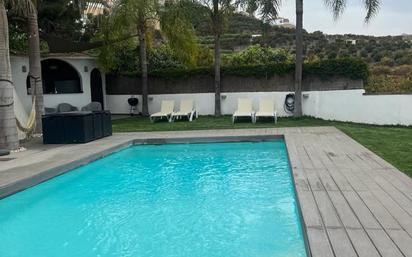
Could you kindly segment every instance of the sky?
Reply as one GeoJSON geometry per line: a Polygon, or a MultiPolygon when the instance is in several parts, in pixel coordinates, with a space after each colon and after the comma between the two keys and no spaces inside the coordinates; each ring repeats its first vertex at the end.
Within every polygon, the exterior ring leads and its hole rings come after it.
{"type": "MultiPolygon", "coordinates": [[[[391,35],[412,34],[412,0],[381,0],[381,7],[377,15],[373,18],[369,24],[365,24],[364,19],[366,13],[363,4],[364,0],[348,0],[344,14],[336,21],[333,18],[332,12],[324,5],[324,0],[303,0],[304,4],[304,27],[307,31],[311,32],[319,30],[327,34],[357,34],[381,36],[391,35]]],[[[295,24],[295,0],[283,0],[280,10],[280,17],[289,18],[291,23],[295,24]]]]}

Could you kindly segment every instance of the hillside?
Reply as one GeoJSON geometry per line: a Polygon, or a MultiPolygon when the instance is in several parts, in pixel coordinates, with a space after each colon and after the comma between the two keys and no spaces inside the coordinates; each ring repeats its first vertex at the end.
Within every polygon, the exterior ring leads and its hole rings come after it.
{"type": "MultiPolygon", "coordinates": [[[[359,57],[372,64],[382,62],[386,65],[391,66],[395,66],[407,64],[412,64],[412,35],[407,35],[380,37],[346,34],[348,35],[328,35],[317,31],[312,33],[305,32],[304,36],[305,46],[305,55],[309,58],[313,58],[328,59],[340,57],[359,57]]],[[[264,25],[261,21],[253,17],[240,13],[235,13],[228,18],[224,33],[221,38],[221,44],[224,53],[229,54],[233,52],[242,50],[251,45],[258,44],[272,47],[273,48],[283,48],[294,54],[294,44],[295,30],[281,27],[264,25]]],[[[189,7],[191,11],[191,19],[199,39],[199,43],[212,49],[213,45],[213,38],[209,24],[209,16],[208,9],[192,2],[189,7]]]]}

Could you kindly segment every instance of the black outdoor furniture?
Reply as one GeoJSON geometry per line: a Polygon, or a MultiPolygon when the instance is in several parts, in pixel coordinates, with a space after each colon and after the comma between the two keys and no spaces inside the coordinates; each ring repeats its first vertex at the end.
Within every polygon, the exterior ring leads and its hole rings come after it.
{"type": "Polygon", "coordinates": [[[92,102],[87,105],[81,108],[81,111],[102,111],[102,106],[100,102],[92,102]]]}
{"type": "Polygon", "coordinates": [[[44,108],[45,110],[45,114],[48,114],[57,113],[57,108],[46,107],[44,108]]]}
{"type": "Polygon", "coordinates": [[[62,113],[69,112],[78,111],[78,108],[68,103],[62,103],[57,106],[57,112],[62,113]]]}
{"type": "Polygon", "coordinates": [[[54,114],[43,115],[42,119],[43,139],[43,143],[46,144],[63,144],[67,142],[65,138],[65,133],[64,116],[61,114],[56,114],[58,113],[54,114]]]}
{"type": "Polygon", "coordinates": [[[99,112],[72,112],[51,114],[43,116],[43,144],[62,144],[85,143],[104,137],[112,135],[111,120],[110,112],[106,111],[101,111],[99,112]]]}
{"type": "Polygon", "coordinates": [[[10,151],[5,149],[0,149],[0,156],[5,156],[10,154],[10,151]]]}
{"type": "Polygon", "coordinates": [[[103,113],[101,112],[92,112],[93,116],[93,127],[94,139],[98,139],[103,137],[103,113]]]}
{"type": "Polygon", "coordinates": [[[111,136],[112,134],[112,126],[111,115],[110,111],[102,111],[102,121],[103,137],[111,136]]]}

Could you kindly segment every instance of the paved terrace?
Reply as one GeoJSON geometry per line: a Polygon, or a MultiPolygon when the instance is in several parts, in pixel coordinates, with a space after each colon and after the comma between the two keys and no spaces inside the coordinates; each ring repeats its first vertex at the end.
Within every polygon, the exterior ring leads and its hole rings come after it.
{"type": "Polygon", "coordinates": [[[412,180],[385,161],[338,130],[332,127],[320,127],[318,128],[291,128],[203,131],[132,133],[119,134],[83,145],[64,145],[46,146],[33,142],[28,151],[12,155],[13,160],[0,162],[0,198],[13,191],[27,187],[73,168],[101,157],[120,147],[128,145],[133,139],[209,137],[270,135],[284,135],[289,152],[298,198],[300,203],[310,250],[313,257],[350,257],[354,256],[367,257],[381,256],[386,257],[412,257],[412,180]]]}

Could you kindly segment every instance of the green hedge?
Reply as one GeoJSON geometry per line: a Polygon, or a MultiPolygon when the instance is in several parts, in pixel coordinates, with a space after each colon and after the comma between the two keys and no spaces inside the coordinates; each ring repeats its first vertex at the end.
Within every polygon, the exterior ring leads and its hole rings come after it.
{"type": "Polygon", "coordinates": [[[304,65],[304,74],[317,75],[321,77],[326,79],[335,76],[341,76],[356,80],[357,79],[361,79],[365,82],[369,81],[368,80],[369,74],[369,69],[367,63],[360,59],[346,58],[342,59],[330,59],[304,65]]]}
{"type": "MultiPolygon", "coordinates": [[[[336,59],[324,60],[317,62],[304,64],[303,72],[304,76],[311,75],[316,75],[323,79],[328,79],[337,76],[347,77],[354,80],[361,79],[365,82],[368,82],[369,72],[368,65],[363,60],[347,58],[345,59],[336,59]]],[[[295,63],[279,63],[281,64],[259,65],[235,66],[223,66],[221,69],[221,75],[228,75],[244,77],[267,78],[273,77],[275,75],[282,75],[293,74],[295,67],[295,63]]],[[[167,69],[157,70],[149,72],[149,76],[167,79],[178,79],[198,75],[214,75],[213,67],[201,67],[203,68],[183,69],[167,69]]],[[[125,73],[120,75],[135,76],[139,76],[140,74],[125,73]]]]}

